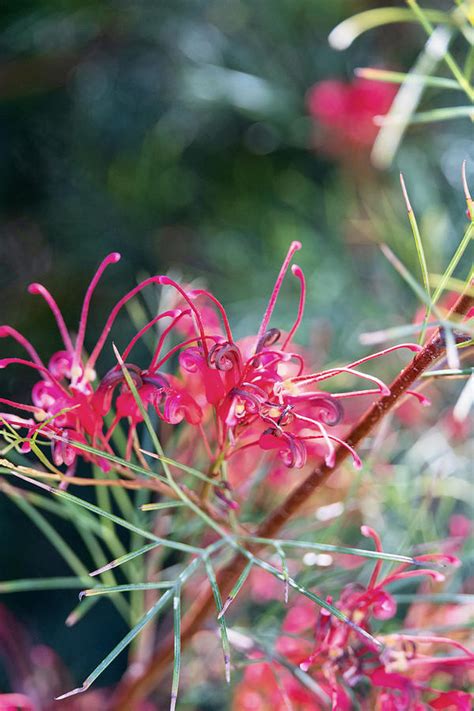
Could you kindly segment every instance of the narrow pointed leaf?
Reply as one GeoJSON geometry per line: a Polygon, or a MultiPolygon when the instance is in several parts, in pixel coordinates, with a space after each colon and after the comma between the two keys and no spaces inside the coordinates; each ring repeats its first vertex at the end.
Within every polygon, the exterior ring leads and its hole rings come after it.
{"type": "Polygon", "coordinates": [[[99,586],[81,591],[79,595],[80,599],[93,597],[101,595],[105,595],[122,592],[130,592],[140,590],[150,590],[167,589],[174,586],[176,582],[172,581],[165,581],[131,584],[127,584],[112,586],[99,586]]]}
{"type": "Polygon", "coordinates": [[[232,589],[223,606],[218,616],[218,620],[223,616],[233,601],[236,597],[241,588],[245,582],[253,566],[254,562],[253,560],[250,560],[239,577],[236,583],[232,589]]]}
{"type": "Polygon", "coordinates": [[[84,577],[51,577],[49,578],[36,578],[13,580],[0,581],[0,594],[11,593],[50,590],[80,589],[88,580],[84,577]]]}
{"type": "Polygon", "coordinates": [[[88,574],[92,577],[99,575],[107,570],[117,567],[132,560],[137,557],[143,555],[152,550],[157,548],[161,543],[152,543],[144,546],[138,549],[116,559],[98,569],[91,572],[88,574]]]}
{"type": "Polygon", "coordinates": [[[207,555],[204,560],[206,570],[213,593],[218,615],[217,617],[220,627],[220,634],[223,651],[225,670],[225,676],[227,683],[230,683],[230,647],[225,616],[221,612],[223,607],[220,592],[212,565],[207,555]]]}
{"type": "Polygon", "coordinates": [[[173,612],[174,634],[174,658],[170,707],[170,711],[174,711],[177,702],[181,664],[181,590],[179,586],[174,590],[173,599],[173,612]]]}

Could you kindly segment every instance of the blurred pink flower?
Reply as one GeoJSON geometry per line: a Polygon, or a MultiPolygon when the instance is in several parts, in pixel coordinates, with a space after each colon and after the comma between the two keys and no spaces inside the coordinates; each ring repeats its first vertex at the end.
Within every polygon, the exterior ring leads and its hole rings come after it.
{"type": "Polygon", "coordinates": [[[379,129],[374,122],[374,116],[385,114],[389,110],[397,90],[393,85],[357,78],[352,83],[330,80],[319,82],[310,89],[307,96],[307,104],[310,115],[316,120],[323,130],[322,138],[317,141],[317,146],[334,155],[341,155],[371,148],[379,129]]]}
{"type": "MultiPolygon", "coordinates": [[[[445,579],[438,571],[425,567],[408,570],[408,564],[403,564],[384,577],[380,578],[381,560],[376,563],[366,588],[356,583],[347,584],[336,603],[328,596],[327,602],[333,604],[348,618],[349,622],[337,618],[324,608],[319,608],[307,598],[299,597],[287,612],[274,650],[280,658],[306,672],[314,681],[328,701],[321,704],[316,694],[311,694],[278,662],[278,656],[271,663],[264,659],[246,669],[243,680],[237,689],[234,704],[235,711],[242,708],[252,711],[293,707],[301,711],[316,711],[326,709],[329,702],[333,711],[350,711],[353,707],[353,696],[357,699],[358,707],[364,710],[417,711],[446,708],[466,711],[471,708],[471,694],[453,689],[443,692],[432,689],[429,685],[435,674],[441,671],[454,683],[462,681],[462,676],[474,669],[474,656],[459,640],[430,634],[410,635],[407,631],[371,637],[373,620],[390,620],[396,615],[397,604],[386,588],[392,583],[413,578],[445,579]],[[311,642],[314,636],[313,651],[308,654],[311,642]]],[[[418,556],[416,562],[422,566],[426,563],[458,564],[454,557],[443,554],[418,556]]],[[[377,550],[382,551],[380,539],[374,530],[363,525],[362,534],[373,539],[377,550]]]]}

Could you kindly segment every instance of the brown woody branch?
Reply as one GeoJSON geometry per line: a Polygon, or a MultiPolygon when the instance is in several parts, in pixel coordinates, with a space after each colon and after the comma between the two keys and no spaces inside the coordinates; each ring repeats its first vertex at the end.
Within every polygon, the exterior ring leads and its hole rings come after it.
{"type": "MultiPolygon", "coordinates": [[[[357,447],[398,403],[423,373],[446,354],[444,336],[438,329],[430,340],[390,385],[390,394],[379,398],[366,412],[345,438],[350,447],[357,447]]],[[[256,532],[256,537],[271,538],[295,515],[314,493],[343,462],[350,454],[345,447],[338,446],[336,450],[336,459],[334,467],[330,469],[325,463],[319,466],[261,523],[256,532]]],[[[153,690],[173,660],[173,635],[169,635],[163,641],[149,663],[141,673],[133,678],[126,677],[118,689],[109,706],[110,711],[134,711],[137,703],[153,690]]],[[[182,645],[186,644],[201,627],[206,618],[216,609],[210,585],[205,584],[184,617],[182,623],[182,645]]],[[[243,555],[238,554],[218,572],[217,579],[222,599],[226,599],[248,561],[243,555]]],[[[464,316],[474,305],[474,298],[466,293],[459,297],[449,315],[464,316]]],[[[249,548],[255,555],[263,548],[264,543],[249,548]]]]}

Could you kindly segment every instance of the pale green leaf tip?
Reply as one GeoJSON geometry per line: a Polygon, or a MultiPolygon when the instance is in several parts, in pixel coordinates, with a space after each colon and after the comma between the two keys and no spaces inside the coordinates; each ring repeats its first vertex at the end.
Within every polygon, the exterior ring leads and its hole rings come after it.
{"type": "Polygon", "coordinates": [[[56,701],[65,699],[84,692],[89,688],[89,687],[90,686],[85,684],[80,687],[78,687],[55,698],[56,701]]]}
{"type": "Polygon", "coordinates": [[[112,342],[112,348],[115,356],[120,366],[122,367],[124,364],[123,360],[114,342],[112,342]]]}
{"type": "Polygon", "coordinates": [[[407,210],[408,214],[409,213],[413,212],[413,210],[409,199],[407,190],[403,175],[404,174],[400,173],[400,182],[402,190],[402,192],[405,202],[407,210]]]}

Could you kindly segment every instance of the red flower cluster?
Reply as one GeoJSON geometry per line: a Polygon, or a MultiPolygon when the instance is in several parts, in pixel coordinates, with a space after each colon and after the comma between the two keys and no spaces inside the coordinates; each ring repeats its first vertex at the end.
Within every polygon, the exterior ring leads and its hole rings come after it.
{"type": "Polygon", "coordinates": [[[393,85],[380,82],[357,78],[350,84],[334,80],[323,81],[313,86],[308,93],[307,104],[310,115],[322,126],[324,133],[323,141],[318,141],[318,145],[323,146],[328,153],[338,155],[366,149],[371,147],[376,137],[378,129],[374,122],[374,116],[383,115],[389,110],[397,90],[393,85]]]}
{"type": "Polygon", "coordinates": [[[325,448],[326,464],[334,464],[334,442],[350,449],[355,465],[360,466],[360,458],[331,428],[341,422],[343,415],[341,399],[389,392],[385,384],[376,377],[359,372],[358,366],[376,357],[401,348],[417,351],[419,347],[412,344],[401,344],[341,367],[311,373],[300,353],[292,349],[292,340],[302,320],[305,300],[305,280],[301,268],[293,264],[291,271],[300,284],[300,302],[293,326],[286,335],[269,325],[282,283],[300,243],[293,242],[284,261],[257,334],[238,342],[234,340],[228,318],[222,304],[208,291],[184,287],[166,276],[151,276],[123,296],[113,308],[89,357],[84,354],[84,342],[92,295],[107,266],[118,261],[120,255],[113,253],[104,259],[88,287],[83,304],[76,339],[71,337],[55,300],[43,286],[33,283],[29,292],[41,295],[53,312],[65,349],[55,352],[46,365],[30,342],[10,326],[0,326],[0,336],[14,338],[23,348],[30,358],[2,358],[0,368],[18,364],[35,370],[41,379],[33,386],[30,405],[0,398],[0,403],[28,414],[21,416],[8,412],[0,413],[2,420],[15,430],[27,428],[22,447],[27,452],[36,433],[51,440],[53,462],[58,467],[65,465],[67,475],[73,472],[79,454],[106,469],[110,466],[106,458],[87,453],[75,444],[86,443],[106,454],[112,452],[111,437],[120,420],[128,422],[128,441],[126,459],[130,458],[142,415],[119,364],[100,378],[96,373],[96,364],[119,312],[129,300],[149,286],[171,287],[175,293],[174,307],[158,313],[134,337],[120,355],[144,405],[154,411],[160,420],[174,426],[185,422],[203,444],[213,472],[217,474],[220,464],[243,450],[270,454],[288,468],[302,468],[310,456],[317,456],[321,443],[325,448]],[[333,394],[317,389],[320,383],[341,373],[367,380],[373,388],[333,394]],[[150,360],[144,368],[131,360],[132,352],[139,339],[166,320],[150,360]],[[177,365],[176,376],[167,371],[175,361],[177,365]],[[173,337],[175,344],[166,347],[167,339],[173,337]],[[104,425],[106,416],[112,417],[109,426],[104,425]]]}
{"type": "MultiPolygon", "coordinates": [[[[355,707],[369,711],[425,711],[429,709],[454,709],[458,711],[470,711],[472,699],[471,694],[460,690],[438,691],[429,686],[436,672],[443,672],[450,680],[467,681],[468,670],[474,671],[474,654],[457,641],[441,636],[403,633],[377,636],[372,643],[347,623],[336,618],[323,608],[318,613],[316,606],[306,598],[299,597],[286,616],[275,649],[276,654],[272,661],[264,661],[261,653],[251,653],[252,663],[246,670],[235,696],[234,711],[286,711],[287,707],[299,711],[316,711],[331,708],[335,711],[349,711],[355,707]],[[304,685],[287,669],[290,664],[308,674],[314,686],[304,685]],[[314,635],[315,645],[308,634],[314,635]],[[446,653],[450,648],[454,654],[446,653]]],[[[389,620],[396,614],[397,604],[386,588],[394,582],[421,576],[439,581],[444,579],[443,574],[428,568],[408,569],[405,563],[384,578],[379,580],[382,561],[378,561],[366,588],[357,584],[350,584],[345,587],[335,605],[353,622],[371,635],[372,620],[389,620]]],[[[452,556],[434,554],[417,557],[417,563],[429,562],[458,563],[452,556]]],[[[362,526],[362,533],[374,540],[378,551],[383,550],[378,535],[367,526],[362,526]]]]}

